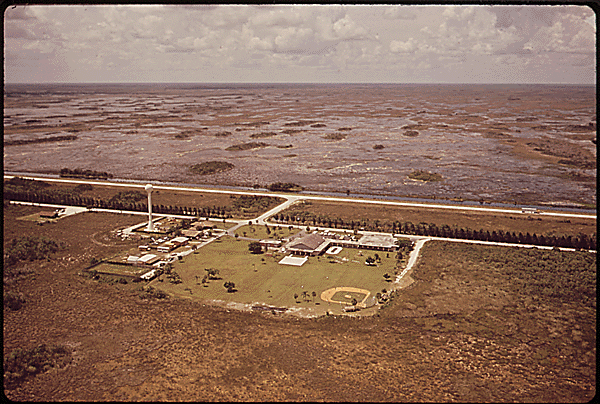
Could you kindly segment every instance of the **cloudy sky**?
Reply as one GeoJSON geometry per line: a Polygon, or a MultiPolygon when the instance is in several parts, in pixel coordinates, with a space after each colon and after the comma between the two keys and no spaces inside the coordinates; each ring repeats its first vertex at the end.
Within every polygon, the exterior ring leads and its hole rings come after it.
{"type": "Polygon", "coordinates": [[[386,6],[316,6],[114,6],[74,5],[70,6],[16,6],[5,10],[4,29],[5,83],[90,82],[301,82],[328,83],[339,82],[438,83],[556,83],[595,84],[595,14],[588,6],[420,6],[408,5],[386,6]]]}

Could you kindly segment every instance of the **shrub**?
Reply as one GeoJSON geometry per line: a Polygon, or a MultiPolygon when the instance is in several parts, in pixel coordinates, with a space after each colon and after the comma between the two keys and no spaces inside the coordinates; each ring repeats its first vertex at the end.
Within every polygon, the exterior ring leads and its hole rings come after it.
{"type": "Polygon", "coordinates": [[[421,181],[428,182],[437,181],[441,181],[443,178],[440,174],[428,172],[429,171],[419,170],[415,170],[409,174],[408,178],[421,181]]]}
{"type": "Polygon", "coordinates": [[[265,147],[269,145],[263,142],[249,142],[247,143],[239,144],[230,146],[225,149],[225,150],[230,151],[239,151],[248,150],[265,147]]]}
{"type": "Polygon", "coordinates": [[[291,192],[295,192],[303,190],[303,187],[297,184],[291,183],[286,183],[276,182],[278,183],[273,183],[267,186],[267,187],[270,191],[291,192]]]}
{"type": "Polygon", "coordinates": [[[164,299],[168,298],[168,295],[162,291],[156,289],[152,287],[148,287],[148,288],[143,289],[139,296],[143,299],[148,299],[152,298],[159,299],[164,299]]]}
{"type": "Polygon", "coordinates": [[[8,356],[4,358],[4,377],[5,387],[9,388],[13,388],[26,379],[43,372],[53,367],[61,367],[71,362],[72,358],[71,350],[68,347],[59,345],[53,346],[42,344],[30,349],[23,349],[19,348],[11,352],[8,356]]]}
{"type": "Polygon", "coordinates": [[[191,166],[190,169],[193,173],[201,175],[208,175],[227,171],[232,169],[235,167],[232,163],[221,161],[208,161],[191,166]]]}
{"type": "Polygon", "coordinates": [[[14,265],[20,261],[27,260],[32,261],[47,258],[53,253],[58,251],[64,248],[64,245],[55,241],[40,237],[34,236],[26,236],[24,237],[16,238],[11,240],[6,244],[4,254],[4,261],[5,267],[14,265]]]}
{"type": "Polygon", "coordinates": [[[253,139],[259,138],[263,138],[276,136],[279,135],[275,132],[261,132],[259,133],[255,133],[250,135],[250,138],[255,138],[253,139]]]}
{"type": "Polygon", "coordinates": [[[232,293],[236,291],[236,290],[234,282],[228,281],[224,283],[224,287],[226,288],[228,293],[232,293]]]}
{"type": "MultiPolygon", "coordinates": [[[[344,140],[347,136],[346,134],[338,133],[331,133],[324,136],[324,139],[329,140],[344,140]]],[[[337,129],[340,130],[342,129],[337,129]]]]}
{"type": "Polygon", "coordinates": [[[248,247],[250,252],[253,254],[258,254],[262,253],[262,247],[259,242],[251,242],[253,243],[249,243],[248,247]]]}
{"type": "Polygon", "coordinates": [[[3,297],[4,303],[4,307],[10,310],[15,311],[19,310],[23,305],[26,302],[22,294],[23,293],[5,292],[3,297]]]}

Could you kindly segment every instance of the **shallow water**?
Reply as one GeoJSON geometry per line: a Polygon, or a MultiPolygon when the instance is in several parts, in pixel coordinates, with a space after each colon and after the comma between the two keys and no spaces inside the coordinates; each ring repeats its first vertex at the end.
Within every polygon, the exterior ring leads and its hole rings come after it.
{"type": "Polygon", "coordinates": [[[562,202],[595,203],[595,182],[576,182],[559,176],[572,170],[595,177],[596,170],[561,166],[542,159],[524,157],[513,152],[510,145],[485,135],[486,131],[497,130],[518,139],[556,139],[586,153],[597,153],[594,144],[595,131],[571,133],[565,126],[596,123],[595,88],[590,86],[494,85],[177,85],[5,85],[4,141],[34,139],[75,133],[77,140],[4,146],[4,171],[57,172],[62,168],[79,168],[110,172],[117,177],[203,184],[262,185],[278,181],[297,183],[315,190],[447,198],[482,199],[520,203],[557,201],[562,202]],[[188,171],[191,165],[210,160],[232,161],[236,168],[228,172],[207,176],[199,176],[188,171]],[[442,174],[444,181],[432,183],[416,182],[406,177],[415,168],[442,174]],[[251,141],[268,143],[268,147],[243,151],[226,151],[226,147],[251,141]],[[249,135],[276,131],[276,136],[252,139],[249,135]],[[327,140],[325,135],[345,134],[344,140],[327,140]],[[407,129],[418,130],[418,137],[404,136],[407,129]],[[373,150],[375,144],[384,145],[383,149],[373,150]]]}

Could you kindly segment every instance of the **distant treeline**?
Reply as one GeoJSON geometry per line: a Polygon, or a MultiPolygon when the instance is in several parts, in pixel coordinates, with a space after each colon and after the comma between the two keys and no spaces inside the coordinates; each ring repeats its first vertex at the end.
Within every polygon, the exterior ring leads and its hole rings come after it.
{"type": "Polygon", "coordinates": [[[581,234],[575,237],[571,236],[541,235],[526,233],[526,234],[504,231],[475,230],[468,228],[451,227],[447,225],[439,227],[435,224],[405,222],[395,221],[382,226],[378,220],[371,222],[365,220],[345,221],[340,218],[332,218],[325,215],[317,215],[307,211],[301,211],[290,214],[280,213],[274,215],[273,219],[279,223],[294,224],[311,224],[315,226],[320,226],[355,230],[378,231],[387,231],[394,233],[461,239],[485,241],[559,247],[596,250],[596,233],[591,235],[581,234]]]}
{"type": "Polygon", "coordinates": [[[65,141],[74,140],[78,139],[76,135],[60,135],[58,136],[51,136],[43,138],[32,139],[24,140],[17,140],[5,141],[4,145],[6,146],[19,145],[52,142],[65,141]]]}
{"type": "Polygon", "coordinates": [[[95,179],[107,179],[114,177],[110,173],[77,168],[72,170],[68,168],[62,168],[60,172],[60,177],[80,178],[95,179]]]}
{"type": "Polygon", "coordinates": [[[303,190],[304,188],[301,186],[297,184],[291,183],[285,183],[278,182],[267,185],[266,188],[271,191],[288,192],[298,192],[303,190]]]}

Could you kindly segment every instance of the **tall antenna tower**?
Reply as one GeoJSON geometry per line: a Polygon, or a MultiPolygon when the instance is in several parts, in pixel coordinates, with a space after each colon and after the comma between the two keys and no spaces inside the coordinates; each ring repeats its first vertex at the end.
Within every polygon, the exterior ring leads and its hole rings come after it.
{"type": "Polygon", "coordinates": [[[145,189],[148,195],[148,215],[149,219],[148,222],[147,231],[151,232],[154,231],[153,221],[152,220],[152,202],[151,195],[153,190],[153,186],[150,184],[145,185],[145,189]]]}

